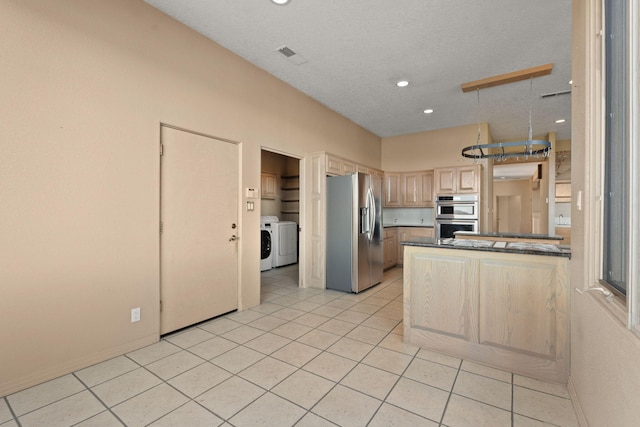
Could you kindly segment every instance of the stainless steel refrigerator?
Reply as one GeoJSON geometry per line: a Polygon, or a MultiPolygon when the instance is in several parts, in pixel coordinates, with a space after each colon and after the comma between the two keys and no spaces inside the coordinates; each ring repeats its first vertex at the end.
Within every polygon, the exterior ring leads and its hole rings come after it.
{"type": "Polygon", "coordinates": [[[362,291],[381,282],[383,274],[383,240],[381,199],[383,178],[363,173],[342,176],[327,177],[327,223],[326,288],[355,293],[362,291]]]}

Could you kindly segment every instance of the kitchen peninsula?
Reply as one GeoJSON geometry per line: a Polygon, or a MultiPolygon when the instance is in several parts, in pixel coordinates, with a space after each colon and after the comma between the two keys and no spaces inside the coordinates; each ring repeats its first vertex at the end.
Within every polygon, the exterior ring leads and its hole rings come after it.
{"type": "Polygon", "coordinates": [[[568,262],[571,253],[567,248],[545,243],[490,241],[486,240],[420,238],[404,241],[404,337],[409,343],[435,351],[493,366],[527,376],[562,383],[567,383],[569,368],[569,279],[568,262]]]}

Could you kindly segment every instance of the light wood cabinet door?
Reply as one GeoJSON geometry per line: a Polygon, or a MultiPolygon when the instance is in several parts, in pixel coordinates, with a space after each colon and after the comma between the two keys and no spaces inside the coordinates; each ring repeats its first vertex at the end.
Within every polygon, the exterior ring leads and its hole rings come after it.
{"type": "Polygon", "coordinates": [[[329,175],[341,175],[342,173],[342,163],[341,159],[328,155],[326,157],[326,173],[329,175]]]}
{"type": "Polygon", "coordinates": [[[433,170],[421,172],[420,178],[421,184],[421,191],[419,199],[421,206],[431,207],[434,206],[435,202],[434,174],[433,170]]]}
{"type": "Polygon", "coordinates": [[[277,178],[275,174],[267,173],[261,173],[261,198],[266,199],[275,199],[277,195],[277,178]]]}
{"type": "Polygon", "coordinates": [[[480,185],[480,165],[474,165],[468,166],[458,167],[456,176],[457,186],[457,193],[478,193],[480,185]]]}
{"type": "Polygon", "coordinates": [[[421,206],[422,191],[422,187],[421,172],[414,172],[412,173],[402,173],[403,181],[402,189],[404,189],[403,196],[403,206],[421,206]]]}
{"type": "Polygon", "coordinates": [[[402,205],[402,189],[401,174],[397,173],[385,173],[384,178],[384,205],[388,207],[398,207],[402,205]]]}
{"type": "Polygon", "coordinates": [[[436,194],[454,194],[457,192],[456,177],[457,175],[456,168],[440,168],[434,169],[435,178],[436,194]]]}
{"type": "Polygon", "coordinates": [[[341,175],[345,175],[352,174],[357,172],[357,165],[354,163],[343,160],[341,166],[341,175]]]}
{"type": "Polygon", "coordinates": [[[435,237],[435,229],[432,227],[397,227],[397,263],[401,265],[403,264],[404,250],[404,246],[400,244],[403,241],[408,241],[417,238],[429,237],[431,238],[435,237]]]}
{"type": "Polygon", "coordinates": [[[397,229],[385,229],[384,236],[383,246],[384,258],[384,269],[387,269],[393,267],[397,264],[397,229]]]}

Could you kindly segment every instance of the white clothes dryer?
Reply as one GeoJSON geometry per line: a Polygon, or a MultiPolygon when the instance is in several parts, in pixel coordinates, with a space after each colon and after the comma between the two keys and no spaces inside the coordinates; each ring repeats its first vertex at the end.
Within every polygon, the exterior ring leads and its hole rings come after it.
{"type": "Polygon", "coordinates": [[[290,221],[280,221],[282,222],[272,223],[273,237],[273,267],[279,267],[296,263],[298,260],[298,226],[296,222],[290,221]]]}
{"type": "Polygon", "coordinates": [[[260,272],[270,270],[273,266],[273,231],[272,224],[278,222],[278,218],[275,216],[262,216],[260,229],[261,237],[261,249],[260,272]]]}

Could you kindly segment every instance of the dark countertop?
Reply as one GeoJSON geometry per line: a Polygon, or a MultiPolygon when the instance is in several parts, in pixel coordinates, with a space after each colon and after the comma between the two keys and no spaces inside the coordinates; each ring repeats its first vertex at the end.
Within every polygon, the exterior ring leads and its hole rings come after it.
{"type": "Polygon", "coordinates": [[[553,256],[571,258],[571,251],[569,247],[557,245],[549,244],[518,242],[497,242],[485,240],[452,239],[440,239],[439,241],[434,238],[428,238],[414,238],[409,241],[402,241],[401,245],[408,246],[427,247],[448,249],[471,250],[476,250],[490,252],[512,253],[530,255],[534,255],[553,256]]]}
{"type": "Polygon", "coordinates": [[[457,235],[472,236],[484,237],[499,238],[521,238],[525,239],[556,240],[563,240],[564,238],[560,236],[552,236],[540,234],[534,234],[512,233],[489,232],[481,233],[472,233],[464,231],[458,231],[454,233],[457,235]]]}
{"type": "Polygon", "coordinates": [[[406,227],[427,228],[434,228],[434,225],[418,224],[407,224],[396,223],[392,224],[383,224],[383,228],[387,228],[406,227]]]}

